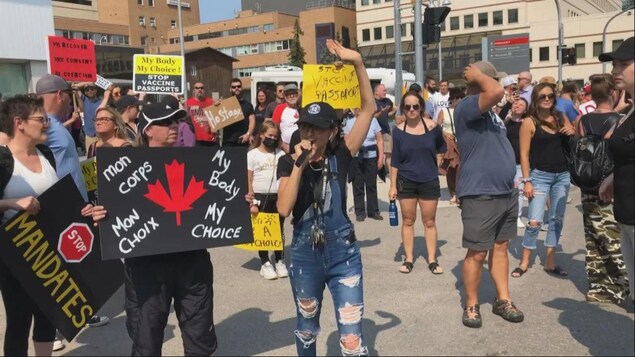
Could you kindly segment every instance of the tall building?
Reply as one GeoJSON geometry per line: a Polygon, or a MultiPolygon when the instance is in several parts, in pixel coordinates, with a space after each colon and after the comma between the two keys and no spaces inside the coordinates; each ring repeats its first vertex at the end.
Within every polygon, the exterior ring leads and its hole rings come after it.
{"type": "Polygon", "coordinates": [[[332,6],[336,6],[353,9],[355,8],[355,0],[285,0],[241,0],[241,7],[243,11],[251,10],[257,13],[263,13],[280,11],[289,14],[298,16],[301,11],[317,8],[332,6]]]}
{"type": "MultiPolygon", "coordinates": [[[[493,0],[454,0],[450,6],[451,11],[441,26],[442,72],[445,79],[460,80],[465,64],[482,59],[482,39],[490,36],[528,33],[530,44],[530,68],[535,80],[547,75],[556,76],[559,56],[558,45],[558,24],[555,3],[550,0],[524,0],[505,2],[493,0]]],[[[621,10],[621,0],[580,0],[576,1],[560,1],[565,45],[576,49],[578,64],[563,66],[563,78],[584,81],[592,74],[601,72],[602,67],[597,58],[602,48],[602,32],[607,21],[621,10]]],[[[360,50],[371,67],[385,67],[394,68],[394,2],[390,0],[357,0],[357,27],[360,50]]],[[[633,17],[628,13],[616,18],[610,25],[607,32],[607,50],[611,50],[633,34],[633,17]]],[[[402,52],[413,52],[414,21],[411,1],[401,0],[402,52]]],[[[439,70],[438,44],[432,44],[425,51],[424,72],[438,78],[439,70]]],[[[403,55],[402,60],[405,70],[415,72],[413,55],[403,55]]]]}
{"type": "MultiPolygon", "coordinates": [[[[185,50],[190,50],[205,47],[211,47],[239,60],[234,65],[234,76],[247,79],[253,71],[263,70],[267,67],[287,64],[290,46],[293,35],[294,24],[297,19],[304,34],[301,38],[301,44],[306,52],[305,61],[309,63],[318,63],[325,52],[325,43],[327,38],[339,38],[348,46],[356,44],[357,39],[356,35],[355,10],[338,6],[324,6],[300,11],[297,16],[281,12],[256,13],[252,10],[241,11],[235,18],[210,23],[188,26],[183,29],[185,50]]],[[[177,51],[179,47],[179,30],[168,30],[168,44],[150,48],[151,53],[165,53],[177,51]]],[[[250,87],[250,80],[244,80],[245,89],[250,87]]]]}

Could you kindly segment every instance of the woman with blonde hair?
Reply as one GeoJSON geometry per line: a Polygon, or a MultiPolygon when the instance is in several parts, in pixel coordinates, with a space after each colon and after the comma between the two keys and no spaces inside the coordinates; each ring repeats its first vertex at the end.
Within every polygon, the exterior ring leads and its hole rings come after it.
{"type": "Polygon", "coordinates": [[[126,127],[119,113],[114,109],[107,107],[102,107],[97,110],[95,116],[95,128],[97,139],[97,141],[90,146],[87,153],[87,157],[92,159],[96,154],[96,149],[102,147],[122,147],[131,146],[131,143],[127,140],[126,127]]]}

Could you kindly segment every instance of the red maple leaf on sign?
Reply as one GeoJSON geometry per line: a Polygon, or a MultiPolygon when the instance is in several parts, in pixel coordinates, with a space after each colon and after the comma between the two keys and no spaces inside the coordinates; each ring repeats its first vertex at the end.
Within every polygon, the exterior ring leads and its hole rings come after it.
{"type": "Polygon", "coordinates": [[[181,226],[181,212],[193,209],[191,205],[208,191],[203,188],[203,181],[197,181],[193,175],[189,183],[185,188],[184,165],[173,159],[172,163],[165,165],[165,170],[168,183],[169,195],[166,191],[162,183],[157,179],[155,184],[148,184],[148,193],[143,196],[164,208],[164,212],[172,212],[176,213],[176,225],[181,226]]]}

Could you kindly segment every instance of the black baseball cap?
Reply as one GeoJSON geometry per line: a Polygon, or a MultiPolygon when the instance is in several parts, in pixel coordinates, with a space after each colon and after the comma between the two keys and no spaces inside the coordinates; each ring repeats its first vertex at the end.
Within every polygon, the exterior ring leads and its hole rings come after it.
{"type": "Polygon", "coordinates": [[[332,106],[324,102],[315,102],[307,105],[302,110],[299,117],[298,124],[309,124],[323,129],[332,128],[336,126],[339,119],[335,110],[332,106]]]}
{"type": "Polygon", "coordinates": [[[180,108],[179,101],[178,99],[171,95],[167,95],[163,97],[160,102],[167,105],[171,108],[174,109],[178,109],[180,108]]]}
{"type": "Polygon", "coordinates": [[[177,121],[183,118],[187,115],[187,111],[178,108],[176,109],[171,108],[170,106],[163,103],[155,103],[144,106],[143,112],[140,115],[138,121],[142,132],[150,125],[157,122],[162,121],[177,121]]]}
{"type": "Polygon", "coordinates": [[[422,92],[422,87],[420,83],[416,82],[412,84],[411,84],[409,88],[409,91],[413,91],[422,92]]]}
{"type": "Polygon", "coordinates": [[[116,107],[117,111],[122,112],[126,109],[131,106],[136,106],[143,105],[143,102],[137,99],[136,97],[128,95],[125,95],[120,97],[120,98],[116,103],[116,107]]]}
{"type": "Polygon", "coordinates": [[[609,62],[615,60],[631,60],[635,59],[635,37],[630,37],[620,44],[616,51],[600,54],[599,57],[600,62],[609,62]]]}

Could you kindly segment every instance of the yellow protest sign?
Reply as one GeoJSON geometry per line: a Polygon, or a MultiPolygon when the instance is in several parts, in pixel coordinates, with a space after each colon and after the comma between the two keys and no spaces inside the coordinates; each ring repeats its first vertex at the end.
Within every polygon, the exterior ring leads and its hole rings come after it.
{"type": "Polygon", "coordinates": [[[97,189],[97,170],[95,158],[91,158],[80,163],[82,173],[84,181],[85,186],[87,191],[93,191],[97,189]]]}
{"type": "Polygon", "coordinates": [[[275,213],[261,213],[256,216],[252,215],[252,225],[254,238],[254,242],[245,244],[235,245],[238,248],[251,251],[268,250],[279,251],[283,250],[283,246],[279,215],[275,213]]]}
{"type": "Polygon", "coordinates": [[[303,65],[303,72],[302,99],[302,107],[314,102],[326,102],[336,109],[359,108],[361,104],[360,88],[354,66],[350,65],[345,65],[338,69],[335,65],[303,65]]]}
{"type": "Polygon", "coordinates": [[[183,94],[184,62],[183,57],[179,56],[158,55],[136,54],[133,61],[134,62],[133,79],[134,91],[156,94],[167,94],[174,93],[183,94]]]}

